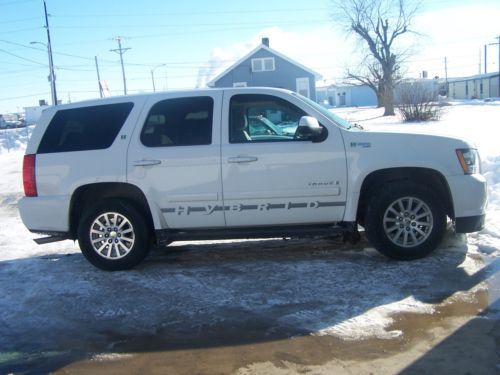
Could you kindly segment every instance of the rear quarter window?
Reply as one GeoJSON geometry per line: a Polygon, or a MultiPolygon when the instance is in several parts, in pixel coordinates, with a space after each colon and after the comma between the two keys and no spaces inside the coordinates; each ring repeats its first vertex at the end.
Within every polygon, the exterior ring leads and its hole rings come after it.
{"type": "Polygon", "coordinates": [[[40,153],[52,153],[91,150],[104,149],[110,147],[125,122],[133,107],[133,102],[93,106],[62,110],[58,111],[54,116],[48,126],[43,136],[37,152],[40,153]]]}

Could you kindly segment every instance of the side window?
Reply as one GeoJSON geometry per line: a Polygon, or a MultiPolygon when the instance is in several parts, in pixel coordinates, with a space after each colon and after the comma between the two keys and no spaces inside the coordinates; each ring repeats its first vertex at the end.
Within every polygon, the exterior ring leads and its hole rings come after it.
{"type": "Polygon", "coordinates": [[[301,117],[307,115],[304,111],[287,101],[280,98],[269,95],[245,94],[233,96],[230,101],[229,132],[229,137],[230,143],[264,142],[289,141],[302,140],[295,136],[299,121],[301,117]]]}
{"type": "Polygon", "coordinates": [[[183,146],[198,145],[206,145],[211,144],[212,136],[213,99],[210,97],[187,97],[183,98],[168,99],[158,102],[151,109],[141,132],[140,139],[144,146],[151,147],[183,146]]]}
{"type": "Polygon", "coordinates": [[[61,110],[58,111],[50,122],[38,148],[38,153],[50,153],[91,150],[104,149],[110,147],[131,111],[134,103],[118,103],[116,104],[103,105],[61,110]]]}

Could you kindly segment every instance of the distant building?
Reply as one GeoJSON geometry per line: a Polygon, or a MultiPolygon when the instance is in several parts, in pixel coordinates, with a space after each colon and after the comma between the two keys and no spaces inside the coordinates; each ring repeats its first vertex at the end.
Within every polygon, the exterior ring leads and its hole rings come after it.
{"type": "Polygon", "coordinates": [[[342,107],[369,106],[373,106],[377,105],[377,98],[375,92],[369,87],[365,85],[328,85],[330,86],[318,87],[317,90],[317,102],[330,107],[342,107]]]}
{"type": "Polygon", "coordinates": [[[481,99],[493,97],[500,97],[499,90],[499,73],[494,73],[482,74],[468,77],[458,78],[452,78],[448,79],[448,97],[454,99],[481,99]]]}
{"type": "Polygon", "coordinates": [[[223,72],[206,84],[210,87],[259,87],[257,86],[282,88],[297,92],[316,101],[316,81],[322,79],[321,75],[293,60],[274,50],[269,47],[269,38],[263,38],[260,45],[223,72]]]}
{"type": "Polygon", "coordinates": [[[25,123],[28,125],[34,124],[38,122],[38,120],[42,114],[43,111],[50,107],[47,105],[40,105],[42,106],[30,107],[24,107],[25,113],[25,123]]]}

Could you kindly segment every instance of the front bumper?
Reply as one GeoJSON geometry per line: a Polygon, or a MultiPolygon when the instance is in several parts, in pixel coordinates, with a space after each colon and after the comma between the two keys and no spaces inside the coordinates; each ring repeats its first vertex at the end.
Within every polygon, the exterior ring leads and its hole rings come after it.
{"type": "Polygon", "coordinates": [[[481,215],[465,217],[459,217],[455,219],[455,229],[456,233],[469,233],[481,231],[484,227],[485,219],[486,215],[485,214],[481,215]]]}
{"type": "Polygon", "coordinates": [[[467,175],[447,176],[447,179],[452,197],[454,216],[456,220],[461,222],[474,221],[474,219],[466,219],[469,218],[485,216],[487,203],[487,185],[484,176],[477,174],[467,175]]]}

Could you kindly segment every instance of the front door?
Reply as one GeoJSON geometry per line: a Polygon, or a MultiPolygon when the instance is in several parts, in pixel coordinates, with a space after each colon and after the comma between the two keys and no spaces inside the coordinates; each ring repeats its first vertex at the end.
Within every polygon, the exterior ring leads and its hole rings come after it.
{"type": "Polygon", "coordinates": [[[271,225],[276,224],[304,224],[333,222],[342,220],[345,208],[346,192],[346,171],[344,147],[339,128],[331,124],[324,124],[328,130],[328,136],[323,142],[315,143],[295,135],[299,120],[302,116],[307,115],[308,108],[298,99],[286,94],[258,94],[258,88],[255,94],[231,92],[225,92],[223,108],[222,176],[226,224],[230,227],[271,225]]]}

